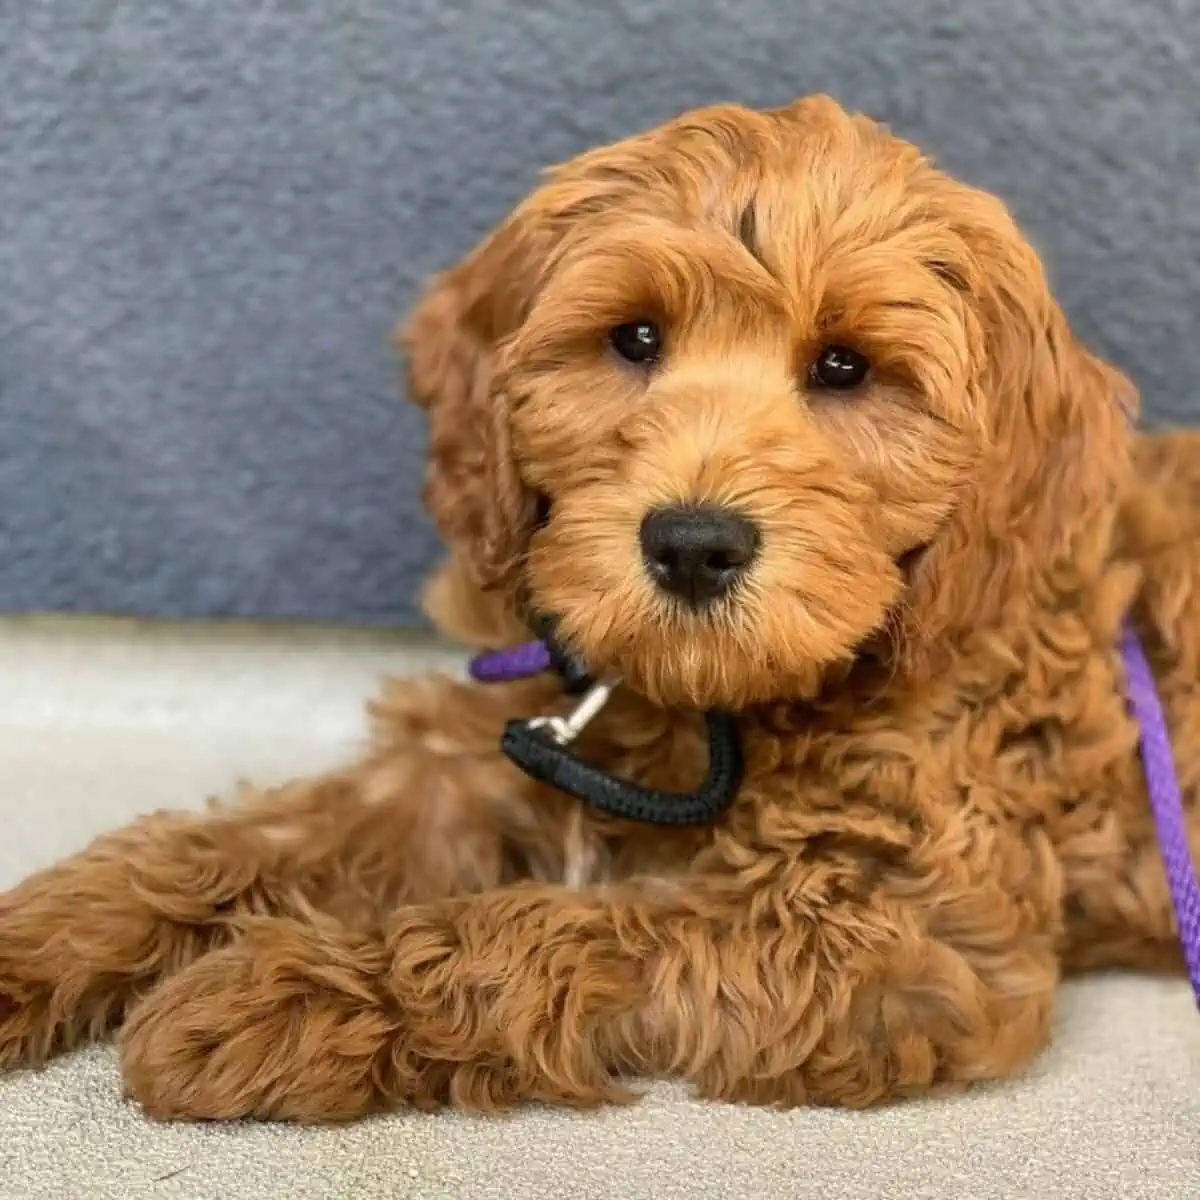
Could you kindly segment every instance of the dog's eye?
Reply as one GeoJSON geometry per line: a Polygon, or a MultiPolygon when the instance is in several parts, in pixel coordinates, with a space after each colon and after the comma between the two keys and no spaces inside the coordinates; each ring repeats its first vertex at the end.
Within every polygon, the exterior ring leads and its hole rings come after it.
{"type": "Polygon", "coordinates": [[[632,363],[641,364],[653,362],[658,358],[661,348],[661,335],[658,326],[649,320],[639,319],[616,326],[610,333],[611,344],[619,355],[632,363]]]}
{"type": "Polygon", "coordinates": [[[811,369],[812,380],[820,386],[832,389],[848,389],[860,385],[867,375],[870,365],[866,357],[857,351],[844,346],[831,345],[824,348],[813,363],[811,369]]]}

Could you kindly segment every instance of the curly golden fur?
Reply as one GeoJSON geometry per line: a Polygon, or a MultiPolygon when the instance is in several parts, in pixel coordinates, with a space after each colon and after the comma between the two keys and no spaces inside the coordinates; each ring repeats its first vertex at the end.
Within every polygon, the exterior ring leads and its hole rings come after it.
{"type": "Polygon", "coordinates": [[[1200,443],[1194,435],[1135,436],[1133,388],[1075,340],[1032,251],[997,200],[952,180],[880,126],[816,97],[777,111],[708,108],[563,165],[461,264],[434,280],[404,331],[412,397],[430,414],[428,504],[452,551],[428,596],[446,631],[476,646],[522,639],[529,614],[553,614],[561,638],[596,670],[618,670],[629,684],[589,731],[582,752],[616,772],[660,786],[692,786],[703,767],[699,708],[737,711],[748,767],[736,805],[712,827],[662,830],[601,818],[528,781],[498,756],[502,723],[564,704],[552,680],[484,688],[439,677],[390,685],[374,707],[371,750],[347,769],[198,814],[157,812],[0,896],[0,1067],[30,1064],[118,1028],[127,1090],[155,1117],[340,1119],[401,1105],[498,1110],[529,1099],[585,1105],[631,1097],[635,1078],[681,1076],[705,1096],[760,1103],[863,1105],[1018,1072],[1045,1043],[1062,974],[1103,965],[1174,971],[1180,963],[1116,647],[1122,620],[1133,613],[1153,654],[1198,845],[1200,773],[1200,443]],[[644,567],[637,530],[649,509],[678,502],[735,509],[760,530],[759,551],[739,587],[699,612],[664,595],[644,567]],[[872,366],[853,393],[817,387],[808,367],[829,343],[857,348],[872,366]],[[652,317],[665,337],[659,361],[636,367],[611,351],[610,328],[652,317]]]}

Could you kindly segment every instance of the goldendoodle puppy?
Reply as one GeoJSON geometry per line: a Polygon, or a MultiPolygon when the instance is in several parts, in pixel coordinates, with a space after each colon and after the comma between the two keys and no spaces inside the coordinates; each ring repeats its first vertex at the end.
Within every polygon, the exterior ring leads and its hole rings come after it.
{"type": "Polygon", "coordinates": [[[1181,954],[1127,694],[1122,634],[1131,621],[1150,656],[1171,733],[1193,844],[1200,841],[1194,798],[1200,771],[1200,444],[1193,436],[1136,437],[1134,389],[1075,340],[1034,255],[999,201],[948,178],[909,144],[821,97],[776,111],[708,108],[563,165],[461,264],[434,280],[403,332],[412,398],[429,411],[428,503],[451,551],[428,596],[442,629],[476,647],[501,647],[540,630],[594,677],[624,681],[579,741],[579,757],[619,777],[660,788],[693,789],[706,771],[706,712],[736,727],[745,769],[733,803],[710,822],[659,826],[605,814],[523,774],[499,750],[505,722],[569,709],[557,674],[491,685],[440,678],[392,683],[374,706],[371,750],[347,769],[196,814],[162,811],[107,836],[0,897],[0,1067],[30,1064],[119,1027],[127,1090],[156,1117],[339,1119],[403,1104],[495,1110],[526,1100],[589,1104],[627,1097],[636,1078],[681,1076],[703,1095],[757,1103],[862,1105],[1018,1071],[1044,1044],[1061,975],[1102,964],[1178,971],[1181,954]]]}

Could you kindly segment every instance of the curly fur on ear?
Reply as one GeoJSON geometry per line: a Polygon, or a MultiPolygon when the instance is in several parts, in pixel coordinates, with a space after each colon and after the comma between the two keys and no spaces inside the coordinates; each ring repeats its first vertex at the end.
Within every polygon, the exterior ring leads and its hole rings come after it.
{"type": "Polygon", "coordinates": [[[954,214],[967,256],[954,272],[954,283],[970,300],[978,319],[971,322],[977,401],[972,407],[984,416],[977,483],[963,497],[950,525],[925,553],[914,570],[904,651],[907,666],[919,675],[935,669],[936,649],[971,631],[991,628],[1011,606],[1023,603],[1039,578],[1068,552],[1091,518],[1108,512],[1130,466],[1131,428],[1138,407],[1135,388],[1122,374],[1087,351],[1073,336],[1066,318],[1052,296],[1038,254],[1024,241],[1002,202],[942,178],[940,185],[958,193],[946,208],[954,214]]]}
{"type": "Polygon", "coordinates": [[[460,264],[434,278],[396,338],[406,360],[408,397],[429,412],[429,454],[423,499],[440,532],[475,583],[484,588],[502,588],[513,579],[535,518],[535,499],[522,485],[511,451],[506,397],[495,385],[495,357],[499,343],[518,326],[527,305],[524,237],[515,219],[496,231],[460,264]]]}

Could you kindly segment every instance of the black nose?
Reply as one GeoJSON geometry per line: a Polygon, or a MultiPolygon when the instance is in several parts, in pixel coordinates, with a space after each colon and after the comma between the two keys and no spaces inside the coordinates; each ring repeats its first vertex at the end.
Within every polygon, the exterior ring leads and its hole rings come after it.
{"type": "Polygon", "coordinates": [[[759,541],[758,531],[750,521],[735,513],[713,506],[674,506],[650,511],[641,524],[640,541],[649,571],[660,587],[697,607],[723,594],[745,570],[755,555],[759,541]]]}

